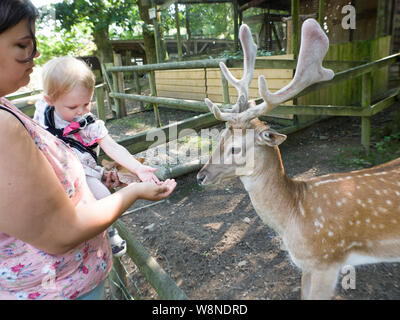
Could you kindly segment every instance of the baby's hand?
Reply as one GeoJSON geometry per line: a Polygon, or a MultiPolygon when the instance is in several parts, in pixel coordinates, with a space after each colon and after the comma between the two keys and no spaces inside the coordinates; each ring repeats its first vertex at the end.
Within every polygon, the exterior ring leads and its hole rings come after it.
{"type": "Polygon", "coordinates": [[[159,183],[161,184],[156,184],[152,182],[148,182],[138,183],[136,188],[140,188],[139,195],[140,198],[153,201],[156,201],[167,198],[173,191],[175,188],[177,184],[174,179],[167,179],[166,181],[162,182],[159,183]]]}
{"type": "Polygon", "coordinates": [[[115,170],[111,170],[111,171],[104,170],[102,181],[106,186],[106,187],[110,189],[112,188],[123,187],[127,186],[127,184],[123,183],[120,181],[117,173],[115,170]]]}
{"type": "Polygon", "coordinates": [[[154,182],[158,184],[159,185],[161,185],[161,183],[157,177],[152,173],[158,170],[157,168],[153,168],[149,166],[143,165],[141,165],[136,171],[135,173],[139,178],[141,181],[146,182],[154,182]]]}

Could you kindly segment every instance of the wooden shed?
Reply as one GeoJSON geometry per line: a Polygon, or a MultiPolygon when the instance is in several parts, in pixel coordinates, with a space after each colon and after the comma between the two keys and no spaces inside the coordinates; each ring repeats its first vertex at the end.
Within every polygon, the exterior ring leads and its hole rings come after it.
{"type": "MultiPolygon", "coordinates": [[[[338,63],[332,65],[335,72],[343,70],[350,65],[341,64],[340,61],[349,62],[353,61],[355,65],[375,60],[387,56],[391,53],[391,35],[394,29],[393,21],[396,8],[396,1],[373,0],[369,1],[352,1],[355,11],[356,29],[343,29],[342,21],[346,14],[342,12],[342,8],[349,4],[349,0],[307,0],[279,1],[257,0],[248,1],[239,0],[232,2],[238,12],[236,21],[240,23],[243,11],[255,6],[265,8],[270,15],[274,10],[287,11],[288,17],[281,18],[286,22],[288,39],[286,46],[286,55],[280,55],[267,57],[260,57],[256,59],[293,59],[298,54],[301,25],[306,18],[313,17],[319,21],[330,40],[330,47],[325,59],[338,63]],[[293,17],[297,17],[298,24],[294,23],[293,17]]],[[[156,71],[156,78],[157,91],[159,96],[184,99],[201,100],[207,97],[216,102],[222,103],[221,72],[217,69],[205,69],[203,70],[188,70],[156,71]]],[[[305,105],[350,105],[359,103],[360,97],[360,78],[348,80],[333,87],[300,97],[296,104],[305,105]]],[[[257,76],[262,74],[266,77],[268,84],[272,91],[276,91],[289,83],[295,73],[292,67],[285,69],[257,69],[250,87],[250,99],[259,97],[257,85],[257,76]]],[[[388,66],[374,72],[372,76],[373,95],[378,95],[387,90],[388,78],[388,66]]],[[[229,85],[230,102],[234,102],[237,96],[236,90],[229,85]]],[[[241,68],[232,71],[236,76],[240,78],[241,68]]],[[[178,0],[179,3],[194,3],[195,1],[178,0]]],[[[273,18],[266,21],[272,23],[273,18]]]]}

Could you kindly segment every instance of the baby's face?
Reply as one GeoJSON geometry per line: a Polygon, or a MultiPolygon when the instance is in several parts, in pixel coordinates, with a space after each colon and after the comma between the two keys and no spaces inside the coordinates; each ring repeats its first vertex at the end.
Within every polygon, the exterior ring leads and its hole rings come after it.
{"type": "Polygon", "coordinates": [[[61,118],[67,121],[72,121],[76,118],[90,112],[91,101],[93,94],[93,90],[89,90],[81,85],[76,85],[71,91],[67,93],[62,95],[55,100],[50,102],[54,106],[57,113],[61,118]]]}

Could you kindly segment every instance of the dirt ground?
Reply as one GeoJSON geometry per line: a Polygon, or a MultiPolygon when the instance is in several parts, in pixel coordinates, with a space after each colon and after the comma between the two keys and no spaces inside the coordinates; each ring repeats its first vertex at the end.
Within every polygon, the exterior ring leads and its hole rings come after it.
{"type": "MultiPolygon", "coordinates": [[[[184,176],[177,178],[178,186],[172,196],[164,203],[140,210],[121,218],[145,247],[190,299],[300,299],[300,271],[291,261],[286,251],[282,250],[280,237],[258,217],[239,179],[235,179],[226,184],[201,189],[196,182],[196,172],[184,176]]],[[[361,122],[359,118],[337,117],[321,122],[299,132],[290,135],[280,148],[286,172],[291,177],[301,178],[355,169],[336,160],[340,149],[360,145],[360,130],[361,122]]],[[[400,282],[399,263],[356,266],[356,288],[346,290],[341,287],[341,275],[336,288],[336,295],[344,299],[400,299],[400,282]]],[[[153,290],[128,257],[124,256],[123,260],[130,274],[130,288],[143,299],[158,299],[157,293],[153,290]]],[[[375,116],[372,121],[372,127],[381,126],[392,120],[394,110],[400,107],[400,103],[375,116]]],[[[138,201],[131,209],[142,207],[146,202],[138,201]]]]}

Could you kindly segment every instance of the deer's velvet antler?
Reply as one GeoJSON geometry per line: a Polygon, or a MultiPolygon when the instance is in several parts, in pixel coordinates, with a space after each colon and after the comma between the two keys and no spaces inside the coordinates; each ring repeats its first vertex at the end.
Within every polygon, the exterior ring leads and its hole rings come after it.
{"type": "Polygon", "coordinates": [[[295,76],[289,84],[275,93],[271,93],[268,89],[264,76],[259,76],[258,82],[260,94],[265,101],[259,105],[252,104],[247,102],[248,96],[248,87],[251,81],[254,71],[255,58],[257,48],[252,39],[251,32],[247,25],[242,25],[240,29],[240,39],[244,53],[244,75],[240,81],[234,78],[225,65],[221,63],[221,70],[227,79],[239,92],[239,98],[237,102],[230,112],[221,112],[217,106],[208,99],[204,100],[217,119],[234,123],[236,127],[241,124],[245,127],[250,120],[270,111],[280,104],[294,97],[307,87],[317,82],[331,80],[334,76],[334,72],[321,66],[323,59],[326,54],[329,47],[329,40],[316,20],[312,19],[308,19],[302,24],[301,45],[295,76]],[[245,110],[245,106],[250,106],[246,109],[245,110]]]}

